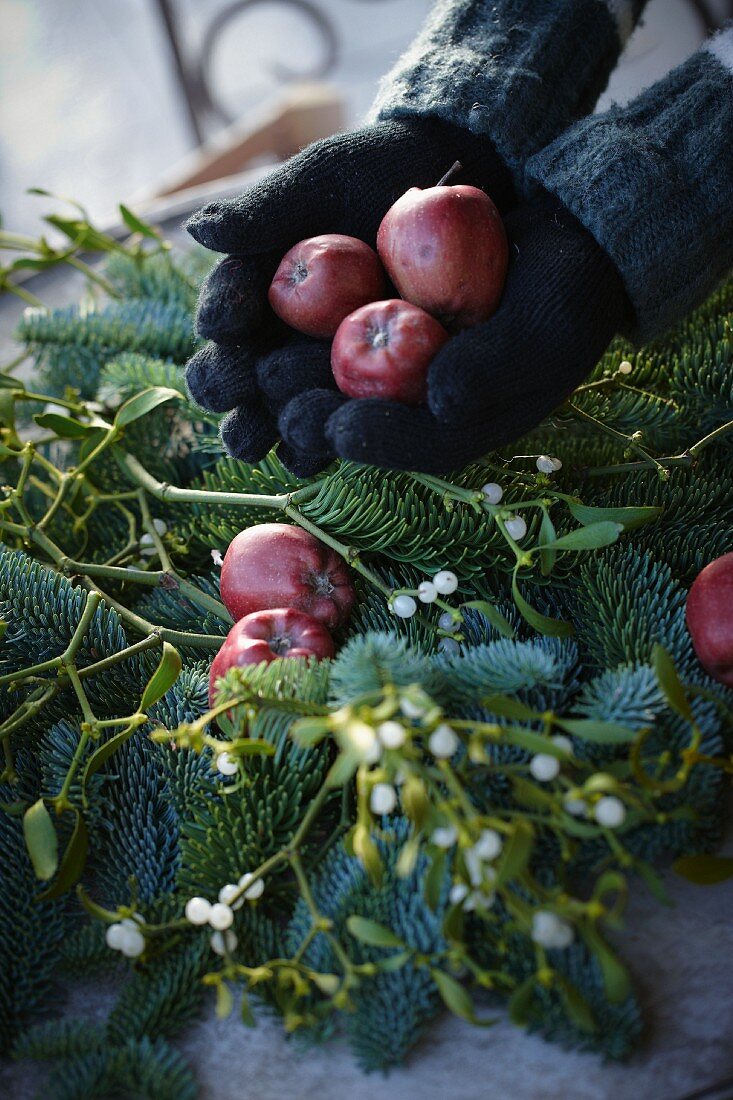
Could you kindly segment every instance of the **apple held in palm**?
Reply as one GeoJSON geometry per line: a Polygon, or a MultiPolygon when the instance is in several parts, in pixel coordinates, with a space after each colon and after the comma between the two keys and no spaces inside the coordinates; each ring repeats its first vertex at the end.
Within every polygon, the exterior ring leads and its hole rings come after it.
{"type": "Polygon", "coordinates": [[[268,300],[274,312],[292,328],[311,336],[325,338],[333,336],[344,317],[366,303],[383,297],[386,289],[385,277],[378,255],[364,241],[340,234],[330,233],[303,240],[288,251],[279,264],[268,293],[268,300]]]}
{"type": "Polygon", "coordinates": [[[501,216],[489,196],[478,188],[467,185],[439,185],[425,189],[411,188],[394,203],[381,222],[377,237],[377,250],[386,270],[402,297],[437,318],[451,331],[469,328],[489,318],[498,307],[505,281],[508,263],[508,242],[501,216]]]}
{"type": "Polygon", "coordinates": [[[369,303],[348,316],[340,325],[333,342],[331,353],[331,365],[335,381],[342,392],[353,398],[372,397],[397,400],[409,404],[418,404],[426,400],[428,370],[430,362],[449,337],[442,325],[422,309],[400,299],[369,303]]]}

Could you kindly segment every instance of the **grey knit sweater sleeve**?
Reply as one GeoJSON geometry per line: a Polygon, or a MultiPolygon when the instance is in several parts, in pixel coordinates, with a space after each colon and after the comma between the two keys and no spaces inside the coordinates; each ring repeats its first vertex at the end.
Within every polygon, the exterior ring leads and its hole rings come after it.
{"type": "Polygon", "coordinates": [[[369,118],[373,120],[429,114],[489,136],[515,176],[515,183],[522,189],[524,165],[528,157],[559,135],[569,124],[592,110],[647,0],[437,0],[415,42],[383,80],[369,118]]]}
{"type": "Polygon", "coordinates": [[[625,107],[581,120],[528,163],[528,177],[557,196],[595,237],[618,268],[635,311],[635,323],[629,335],[639,343],[655,337],[701,302],[733,265],[733,23],[714,37],[694,56],[625,107]]]}

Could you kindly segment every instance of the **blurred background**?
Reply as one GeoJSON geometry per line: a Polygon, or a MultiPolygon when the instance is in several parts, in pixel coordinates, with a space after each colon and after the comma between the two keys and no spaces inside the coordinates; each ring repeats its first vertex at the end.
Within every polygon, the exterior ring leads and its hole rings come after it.
{"type": "MultiPolygon", "coordinates": [[[[0,0],[0,213],[6,230],[37,233],[39,213],[48,210],[49,200],[26,195],[29,187],[41,187],[79,200],[99,224],[114,223],[119,200],[144,212],[156,196],[235,175],[244,168],[275,162],[316,137],[357,123],[369,107],[378,78],[387,70],[420,26],[433,0],[170,0],[0,0]]],[[[729,0],[650,0],[644,22],[628,44],[601,106],[611,99],[623,101],[686,58],[733,7],[729,0]]]]}

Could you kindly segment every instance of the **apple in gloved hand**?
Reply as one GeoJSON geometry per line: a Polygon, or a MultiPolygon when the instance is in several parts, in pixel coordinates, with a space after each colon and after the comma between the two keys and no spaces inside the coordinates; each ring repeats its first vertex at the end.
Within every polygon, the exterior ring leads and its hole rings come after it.
{"type": "Polygon", "coordinates": [[[386,270],[402,297],[436,317],[451,331],[471,327],[485,320],[496,310],[502,294],[508,263],[508,243],[502,219],[493,202],[485,192],[473,186],[440,184],[426,189],[412,187],[394,203],[381,222],[377,237],[377,250],[386,270]]]}
{"type": "Polygon", "coordinates": [[[688,594],[686,605],[686,615],[688,628],[696,654],[701,664],[710,675],[723,684],[733,687],[733,551],[720,557],[708,564],[697,576],[688,594]]]}
{"type": "Polygon", "coordinates": [[[308,532],[294,525],[272,523],[252,526],[235,536],[225,554],[221,570],[220,587],[222,601],[235,620],[254,612],[272,608],[290,607],[311,616],[331,629],[342,625],[348,617],[356,596],[347,565],[339,555],[308,532]]]}
{"type": "Polygon", "coordinates": [[[233,626],[212,662],[209,680],[209,706],[214,706],[216,695],[216,683],[230,668],[271,661],[277,658],[332,658],[335,654],[335,647],[328,629],[320,622],[309,615],[291,608],[277,608],[256,612],[245,616],[233,626]]]}
{"type": "Polygon", "coordinates": [[[397,298],[365,305],[348,316],[339,327],[334,338],[331,354],[331,366],[338,388],[350,397],[359,398],[372,397],[393,399],[408,404],[418,404],[426,400],[428,367],[437,352],[450,337],[441,324],[419,307],[397,298]]]}
{"type": "Polygon", "coordinates": [[[307,335],[324,338],[332,337],[343,319],[359,307],[384,296],[386,285],[383,269],[376,253],[365,242],[353,237],[332,233],[303,240],[288,251],[281,261],[268,291],[268,300],[273,310],[286,324],[307,335]]]}

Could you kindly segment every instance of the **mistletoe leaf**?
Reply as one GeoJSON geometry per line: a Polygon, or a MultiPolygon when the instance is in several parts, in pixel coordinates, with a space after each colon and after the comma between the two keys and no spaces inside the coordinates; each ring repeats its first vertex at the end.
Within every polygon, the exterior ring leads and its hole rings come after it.
{"type": "Polygon", "coordinates": [[[346,922],[349,932],[359,941],[371,946],[384,947],[394,947],[405,948],[405,942],[390,929],[375,921],[358,915],[351,915],[346,922]]]}
{"type": "Polygon", "coordinates": [[[710,855],[695,855],[678,858],[673,864],[674,870],[680,875],[696,885],[714,885],[727,880],[733,877],[733,858],[710,855]]]}
{"type": "Polygon", "coordinates": [[[540,550],[551,551],[582,551],[601,548],[610,545],[616,541],[624,528],[622,524],[606,521],[598,521],[576,529],[551,542],[540,545],[540,550]]]}
{"type": "Polygon", "coordinates": [[[53,822],[43,799],[41,798],[26,810],[23,819],[23,830],[27,850],[37,878],[44,881],[54,877],[58,864],[58,841],[53,822]]]}
{"type": "Polygon", "coordinates": [[[529,604],[520,592],[515,571],[512,580],[512,591],[515,602],[524,619],[532,626],[541,633],[549,636],[562,637],[571,637],[574,633],[574,627],[569,623],[546,616],[539,612],[529,604]]]}
{"type": "Polygon", "coordinates": [[[182,662],[179,652],[169,643],[164,641],[162,654],[159,664],[144,689],[139,707],[140,711],[146,711],[164,696],[177,680],[182,667],[182,662]]]}
{"type": "Polygon", "coordinates": [[[55,882],[41,894],[37,897],[38,901],[50,900],[61,896],[74,886],[82,875],[86,861],[88,849],[88,833],[84,819],[79,811],[75,809],[76,821],[74,830],[61,862],[55,882]]]}
{"type": "Polygon", "coordinates": [[[156,386],[144,390],[130,398],[119,408],[115,417],[114,423],[117,428],[122,428],[142,417],[165,402],[175,399],[180,401],[184,395],[179,391],[168,387],[156,386]]]}

